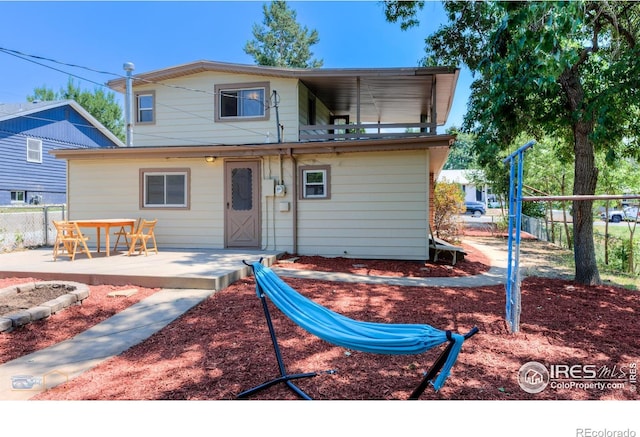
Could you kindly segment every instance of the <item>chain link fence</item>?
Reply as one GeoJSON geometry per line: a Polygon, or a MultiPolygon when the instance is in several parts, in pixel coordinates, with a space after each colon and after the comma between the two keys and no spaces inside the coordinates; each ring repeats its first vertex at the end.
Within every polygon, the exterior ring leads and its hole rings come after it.
{"type": "Polygon", "coordinates": [[[527,216],[523,214],[521,218],[521,225],[522,231],[526,232],[534,236],[539,240],[546,241],[551,241],[547,226],[544,220],[537,218],[527,216]]]}
{"type": "MultiPolygon", "coordinates": [[[[638,234],[635,234],[634,239],[630,241],[630,235],[624,237],[613,235],[611,232],[606,239],[602,232],[594,231],[594,241],[596,249],[596,256],[598,264],[614,271],[636,275],[640,274],[640,243],[638,234]]],[[[564,248],[568,248],[567,237],[567,232],[561,222],[547,222],[543,219],[522,215],[521,230],[534,236],[539,240],[550,242],[564,248]],[[552,232],[551,226],[554,227],[552,232]]],[[[569,239],[574,238],[569,228],[569,239]]]]}
{"type": "Polygon", "coordinates": [[[9,252],[26,248],[46,246],[51,246],[55,243],[56,233],[52,220],[63,220],[66,216],[66,205],[35,205],[33,206],[8,207],[0,208],[0,252],[9,252]]]}
{"type": "Polygon", "coordinates": [[[563,222],[550,220],[546,221],[544,219],[527,216],[523,214],[521,221],[521,230],[534,236],[539,240],[549,242],[564,248],[569,248],[569,244],[567,241],[567,231],[569,232],[569,239],[573,238],[570,227],[568,230],[564,226],[563,222]]]}

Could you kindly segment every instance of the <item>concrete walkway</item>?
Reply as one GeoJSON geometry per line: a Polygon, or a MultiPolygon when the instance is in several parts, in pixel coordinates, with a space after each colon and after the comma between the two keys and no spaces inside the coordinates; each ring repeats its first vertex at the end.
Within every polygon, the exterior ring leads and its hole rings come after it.
{"type": "Polygon", "coordinates": [[[488,272],[474,276],[448,277],[428,277],[424,278],[408,277],[374,276],[352,274],[291,269],[280,267],[271,267],[279,276],[286,277],[343,282],[351,282],[375,284],[384,284],[400,286],[445,287],[467,287],[490,286],[504,284],[506,280],[506,276],[508,260],[506,251],[499,251],[487,246],[482,246],[466,241],[465,243],[484,253],[491,261],[491,266],[488,272]]]}
{"type": "MultiPolygon", "coordinates": [[[[146,339],[213,294],[214,289],[163,289],[71,339],[6,363],[0,366],[0,400],[27,400],[44,390],[66,382],[89,370],[109,358],[117,355],[146,339]]],[[[441,287],[472,287],[497,285],[505,282],[506,276],[507,254],[485,246],[473,245],[492,260],[492,266],[487,273],[476,276],[449,278],[414,278],[380,277],[334,273],[305,271],[292,269],[274,268],[274,271],[283,276],[336,281],[359,282],[408,286],[441,287]]]]}
{"type": "Polygon", "coordinates": [[[109,358],[117,355],[146,339],[176,319],[190,309],[214,293],[214,290],[191,289],[163,289],[82,333],[70,339],[36,352],[0,365],[0,400],[26,400],[45,390],[72,379],[109,358]]]}

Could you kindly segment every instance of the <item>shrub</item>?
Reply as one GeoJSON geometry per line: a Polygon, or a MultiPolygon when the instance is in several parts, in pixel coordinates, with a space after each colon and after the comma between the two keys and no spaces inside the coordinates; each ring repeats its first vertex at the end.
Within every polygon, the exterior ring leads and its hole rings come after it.
{"type": "Polygon", "coordinates": [[[453,239],[459,234],[458,215],[464,212],[464,198],[462,192],[457,184],[444,181],[440,181],[435,185],[434,194],[434,221],[435,233],[438,238],[449,239],[453,239]]]}

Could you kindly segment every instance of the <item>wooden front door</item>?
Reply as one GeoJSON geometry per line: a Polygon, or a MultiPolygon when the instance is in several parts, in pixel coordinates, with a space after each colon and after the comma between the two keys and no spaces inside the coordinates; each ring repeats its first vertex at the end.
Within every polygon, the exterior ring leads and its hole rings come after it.
{"type": "Polygon", "coordinates": [[[225,246],[231,248],[245,248],[260,249],[260,198],[259,173],[260,167],[258,161],[231,161],[225,163],[225,246]]]}

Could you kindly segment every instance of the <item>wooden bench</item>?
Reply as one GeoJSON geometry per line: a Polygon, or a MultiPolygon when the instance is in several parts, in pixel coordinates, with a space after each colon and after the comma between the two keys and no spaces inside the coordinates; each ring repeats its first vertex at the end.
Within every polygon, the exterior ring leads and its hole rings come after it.
{"type": "Polygon", "coordinates": [[[430,227],[429,228],[429,254],[431,258],[431,253],[433,250],[433,257],[432,261],[437,262],[440,254],[443,252],[451,255],[452,265],[455,265],[459,257],[463,259],[466,254],[466,252],[462,247],[453,245],[449,243],[444,240],[435,237],[430,227]]]}

